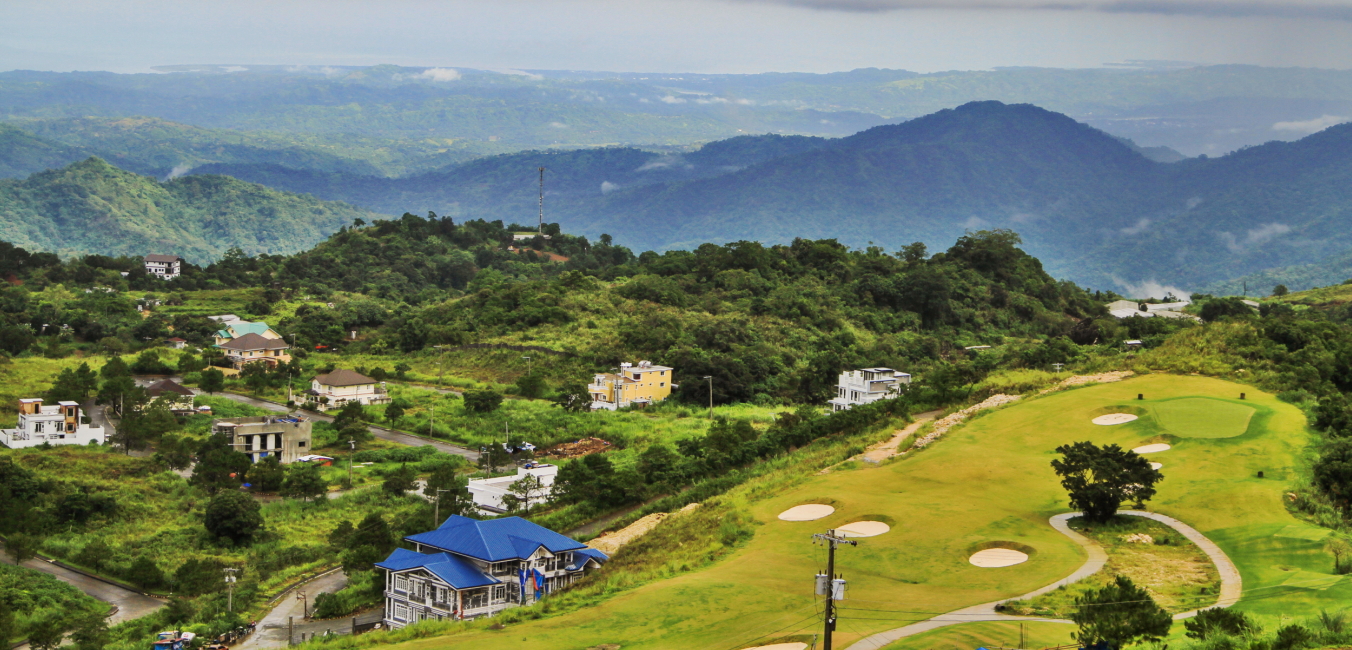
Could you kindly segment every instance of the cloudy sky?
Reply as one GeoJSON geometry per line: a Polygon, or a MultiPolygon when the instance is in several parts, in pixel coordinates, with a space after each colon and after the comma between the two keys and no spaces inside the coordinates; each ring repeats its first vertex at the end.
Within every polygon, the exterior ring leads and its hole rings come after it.
{"type": "Polygon", "coordinates": [[[838,71],[862,67],[882,67],[926,71],[1014,66],[1094,67],[1127,59],[1352,68],[1352,0],[1298,2],[1207,0],[485,0],[6,0],[0,4],[0,69],[147,71],[151,66],[191,63],[345,65],[389,63],[418,66],[692,72],[838,71]]]}

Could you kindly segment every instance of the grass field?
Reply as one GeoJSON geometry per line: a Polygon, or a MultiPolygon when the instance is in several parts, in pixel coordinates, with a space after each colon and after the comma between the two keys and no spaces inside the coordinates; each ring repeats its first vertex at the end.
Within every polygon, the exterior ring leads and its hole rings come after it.
{"type": "MultiPolygon", "coordinates": [[[[788,492],[763,491],[750,506],[758,528],[749,545],[712,567],[635,589],[589,609],[491,631],[479,626],[456,635],[402,643],[400,649],[417,650],[523,638],[534,648],[568,650],[612,642],[629,649],[678,647],[733,650],[759,640],[815,631],[819,627],[818,602],[812,595],[812,575],[825,567],[824,551],[811,543],[811,534],[880,513],[899,523],[888,533],[839,551],[837,568],[851,582],[838,633],[838,648],[866,635],[966,606],[1029,592],[1069,574],[1085,560],[1082,549],[1047,525],[1048,516],[1067,510],[1066,498],[1049,466],[1058,445],[1083,440],[1132,446],[1169,439],[1174,449],[1151,458],[1165,463],[1165,479],[1151,508],[1180,519],[1212,537],[1240,566],[1247,594],[1239,607],[1265,618],[1339,608],[1352,594],[1352,586],[1331,572],[1332,562],[1313,538],[1316,529],[1293,518],[1281,502],[1307,440],[1304,417],[1296,408],[1249,387],[1204,377],[1155,375],[1054,394],[978,417],[925,450],[885,465],[816,475],[788,492]],[[1167,400],[1188,397],[1234,400],[1244,391],[1254,412],[1245,434],[1227,438],[1184,438],[1166,430],[1152,414],[1120,426],[1095,426],[1089,420],[1110,407],[1130,404],[1148,411],[1167,400]],[[970,547],[991,541],[1012,541],[1037,550],[1025,564],[1001,569],[978,569],[967,562],[970,547]],[[790,506],[825,499],[836,504],[836,513],[817,522],[781,522],[776,515],[790,506]]],[[[981,641],[984,628],[968,625],[943,632],[981,641]]]]}
{"type": "Polygon", "coordinates": [[[1243,435],[1247,430],[1256,409],[1236,401],[1194,397],[1168,400],[1152,405],[1150,410],[1163,428],[1178,436],[1193,438],[1227,438],[1243,435]]]}

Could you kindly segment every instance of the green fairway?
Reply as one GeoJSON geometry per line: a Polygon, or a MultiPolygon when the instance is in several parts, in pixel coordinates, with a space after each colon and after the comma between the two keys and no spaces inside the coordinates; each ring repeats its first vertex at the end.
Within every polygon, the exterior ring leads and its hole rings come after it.
{"type": "MultiPolygon", "coordinates": [[[[1313,531],[1289,514],[1281,501],[1309,436],[1300,410],[1250,387],[1199,376],[1151,375],[1123,382],[1076,389],[1022,402],[970,421],[925,450],[884,465],[814,475],[789,491],[742,489],[760,526],[747,546],[713,566],[627,591],[592,608],[492,631],[479,626],[456,635],[410,641],[398,647],[415,650],[526,638],[532,648],[570,650],[606,643],[619,643],[627,650],[677,647],[722,650],[753,645],[760,639],[817,631],[819,602],[812,594],[812,575],[825,568],[825,554],[810,535],[881,512],[897,523],[890,532],[839,550],[836,567],[850,582],[837,640],[840,649],[864,636],[963,607],[1027,593],[1070,574],[1085,561],[1083,549],[1050,527],[1048,517],[1068,510],[1065,495],[1050,467],[1056,446],[1082,440],[1132,447],[1159,440],[1166,431],[1151,417],[1116,426],[1096,426],[1089,421],[1106,407],[1130,403],[1151,410],[1178,398],[1201,398],[1221,405],[1247,391],[1251,423],[1242,435],[1225,438],[1177,438],[1171,450],[1151,456],[1165,463],[1165,477],[1150,508],[1182,520],[1214,539],[1241,569],[1246,595],[1239,607],[1261,615],[1304,615],[1325,607],[1339,610],[1352,595],[1352,586],[1331,576],[1332,563],[1313,531]],[[966,561],[972,548],[994,541],[1015,542],[1036,550],[1027,562],[1006,568],[980,569],[966,561]],[[788,507],[826,499],[837,504],[834,514],[814,522],[782,522],[776,516],[788,507]],[[1135,401],[1138,392],[1151,399],[1135,401]]],[[[964,625],[950,631],[982,641],[982,626],[964,625]]],[[[988,642],[1009,643],[1006,632],[988,642]]]]}
{"type": "Polygon", "coordinates": [[[1155,404],[1150,408],[1164,429],[1178,436],[1193,438],[1228,438],[1244,435],[1255,412],[1254,408],[1234,401],[1209,398],[1194,397],[1168,400],[1155,404]]]}

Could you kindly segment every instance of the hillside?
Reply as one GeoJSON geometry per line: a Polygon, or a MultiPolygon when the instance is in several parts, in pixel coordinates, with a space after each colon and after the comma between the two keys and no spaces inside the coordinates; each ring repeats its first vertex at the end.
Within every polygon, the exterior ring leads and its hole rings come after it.
{"type": "Polygon", "coordinates": [[[305,250],[356,218],[371,219],[378,215],[346,205],[291,194],[221,176],[195,176],[162,183],[117,168],[95,157],[62,168],[37,174],[23,180],[0,181],[0,239],[26,248],[65,254],[140,255],[151,252],[175,253],[199,264],[219,257],[234,246],[249,254],[282,254],[305,250]]]}

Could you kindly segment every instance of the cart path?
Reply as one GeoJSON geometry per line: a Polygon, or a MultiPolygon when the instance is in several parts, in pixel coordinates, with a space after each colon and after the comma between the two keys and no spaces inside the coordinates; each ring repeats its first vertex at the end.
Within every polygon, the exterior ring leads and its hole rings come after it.
{"type": "MultiPolygon", "coordinates": [[[[1088,577],[1101,569],[1107,561],[1106,552],[1098,543],[1070,529],[1068,523],[1071,518],[1082,516],[1080,512],[1058,514],[1049,519],[1052,527],[1082,546],[1089,556],[1082,566],[1066,578],[1024,595],[972,606],[937,616],[924,621],[874,634],[849,645],[849,650],[878,650],[900,639],[943,627],[962,623],[992,621],[1034,621],[1073,624],[1070,620],[1007,615],[996,612],[996,606],[1007,602],[1032,598],[1088,577]]],[[[1242,581],[1237,567],[1217,545],[1195,529],[1174,518],[1157,513],[1123,509],[1117,514],[1146,517],[1169,526],[1197,545],[1216,566],[1221,582],[1220,596],[1212,607],[1229,607],[1239,600],[1242,589],[1242,581]]],[[[1198,609],[1173,615],[1175,621],[1196,615],[1198,609]]]]}
{"type": "MultiPolygon", "coordinates": [[[[49,574],[79,589],[87,595],[116,607],[116,611],[109,617],[109,624],[113,625],[152,613],[165,605],[164,601],[61,566],[42,559],[35,558],[23,561],[22,567],[49,574]]],[[[14,564],[11,555],[2,553],[0,559],[7,564],[14,564]]]]}
{"type": "Polygon", "coordinates": [[[899,446],[902,441],[925,424],[935,419],[943,411],[937,410],[916,414],[913,421],[905,427],[896,431],[890,439],[871,447],[862,454],[855,457],[873,464],[877,464],[889,458],[900,455],[899,446]]]}
{"type": "Polygon", "coordinates": [[[333,593],[347,586],[347,576],[340,571],[332,571],[303,583],[285,593],[271,610],[259,621],[255,632],[242,642],[232,647],[232,650],[254,650],[288,646],[288,617],[295,621],[295,639],[298,643],[301,634],[323,633],[328,628],[338,633],[351,631],[350,617],[330,620],[308,621],[304,617],[307,604],[312,607],[315,597],[322,592],[333,593]],[[297,593],[304,594],[308,600],[302,600],[296,597],[297,593]]]}

